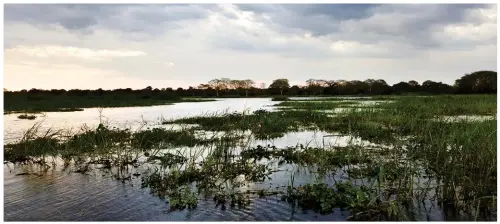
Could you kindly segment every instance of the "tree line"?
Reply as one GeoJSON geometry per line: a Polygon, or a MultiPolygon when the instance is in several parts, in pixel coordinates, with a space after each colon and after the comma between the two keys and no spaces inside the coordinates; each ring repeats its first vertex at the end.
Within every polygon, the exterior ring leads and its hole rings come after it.
{"type": "Polygon", "coordinates": [[[249,79],[241,80],[234,80],[226,78],[214,79],[194,87],[173,89],[169,88],[154,89],[150,86],[143,89],[134,90],[130,88],[123,89],[105,90],[101,89],[93,90],[70,89],[72,90],[57,89],[47,90],[35,89],[16,91],[15,92],[4,89],[4,95],[6,99],[10,97],[21,97],[30,100],[35,100],[45,98],[44,96],[57,96],[95,98],[118,99],[135,98],[144,99],[175,100],[184,97],[252,97],[277,95],[296,96],[341,95],[378,95],[401,94],[496,94],[497,90],[497,72],[491,71],[477,71],[465,75],[455,81],[454,85],[449,85],[444,83],[427,80],[420,84],[416,81],[400,82],[393,85],[389,85],[382,79],[368,79],[363,81],[355,80],[334,80],[312,79],[307,80],[304,86],[300,86],[296,85],[290,86],[288,79],[275,79],[267,88],[264,83],[257,84],[253,81],[249,79]]]}

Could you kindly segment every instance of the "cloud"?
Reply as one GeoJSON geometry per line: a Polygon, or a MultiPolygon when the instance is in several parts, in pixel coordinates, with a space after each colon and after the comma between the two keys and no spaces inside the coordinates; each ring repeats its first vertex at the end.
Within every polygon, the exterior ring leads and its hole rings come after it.
{"type": "MultiPolygon", "coordinates": [[[[451,83],[460,76],[476,69],[496,69],[497,8],[494,4],[278,4],[173,4],[153,5],[135,4],[131,5],[65,4],[6,4],[5,8],[4,39],[5,66],[11,66],[4,76],[12,80],[12,76],[28,71],[18,63],[40,63],[28,65],[36,71],[35,67],[45,65],[75,65],[87,72],[79,74],[86,80],[92,75],[86,73],[101,74],[116,73],[113,85],[119,85],[125,88],[130,82],[120,84],[120,78],[145,84],[152,80],[163,88],[181,83],[194,86],[214,78],[253,79],[268,83],[277,78],[289,78],[292,83],[302,83],[309,78],[334,79],[354,79],[381,78],[390,83],[413,79],[431,79],[451,83]],[[157,80],[170,80],[165,83],[157,80]]],[[[32,85],[57,85],[50,82],[26,82],[16,79],[22,85],[29,89],[32,85]]],[[[28,75],[32,79],[43,79],[50,76],[47,72],[28,75]]],[[[69,69],[59,69],[52,72],[72,74],[69,69]]],[[[88,82],[98,88],[102,82],[88,82]]]]}
{"type": "Polygon", "coordinates": [[[143,56],[147,53],[140,51],[123,51],[102,49],[98,50],[85,48],[71,47],[52,45],[48,46],[18,46],[7,50],[7,53],[21,53],[29,56],[36,57],[44,58],[55,57],[73,57],[88,60],[104,60],[119,57],[132,57],[143,56]]]}
{"type": "Polygon", "coordinates": [[[176,65],[172,62],[155,62],[158,64],[164,65],[166,67],[172,67],[176,65]]]}
{"type": "Polygon", "coordinates": [[[131,33],[142,37],[147,36],[149,37],[163,33],[169,30],[182,28],[182,22],[204,18],[208,15],[212,6],[208,5],[170,4],[150,5],[130,4],[132,5],[120,4],[5,4],[5,21],[15,23],[27,23],[42,27],[59,26],[68,30],[90,33],[96,29],[104,28],[125,33],[131,33]]]}

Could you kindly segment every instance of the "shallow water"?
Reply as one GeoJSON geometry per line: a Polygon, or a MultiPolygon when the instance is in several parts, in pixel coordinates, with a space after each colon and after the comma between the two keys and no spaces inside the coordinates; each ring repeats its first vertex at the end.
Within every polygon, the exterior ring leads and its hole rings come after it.
{"type": "Polygon", "coordinates": [[[200,200],[198,206],[195,210],[169,211],[168,203],[151,194],[145,189],[140,189],[140,177],[133,177],[132,184],[124,183],[93,173],[86,175],[62,171],[55,171],[39,176],[34,175],[24,176],[16,176],[15,174],[20,172],[21,168],[16,169],[11,173],[9,168],[4,165],[4,213],[5,221],[154,221],[206,221],[210,220],[227,221],[286,221],[291,220],[304,221],[308,220],[323,221],[341,221],[347,217],[349,213],[337,211],[329,215],[320,215],[310,211],[306,212],[292,209],[287,203],[271,197],[266,199],[254,199],[250,205],[244,208],[227,208],[223,210],[219,205],[217,209],[211,200],[200,200]]]}
{"type": "MultiPolygon", "coordinates": [[[[333,213],[326,215],[317,214],[311,211],[302,211],[299,207],[295,209],[287,203],[274,196],[253,199],[250,205],[244,208],[215,208],[215,204],[210,200],[200,200],[198,206],[195,210],[169,211],[168,203],[149,193],[149,189],[141,189],[140,177],[133,177],[131,183],[112,180],[109,176],[103,177],[103,173],[95,168],[87,175],[74,173],[72,169],[63,171],[59,168],[45,173],[34,166],[15,166],[11,164],[4,164],[5,221],[31,221],[35,220],[54,221],[68,220],[75,221],[106,221],[110,220],[117,221],[125,220],[134,221],[202,221],[206,220],[229,221],[337,221],[345,220],[351,213],[338,209],[333,213]],[[44,175],[16,175],[24,172],[44,175]]],[[[279,147],[295,146],[302,144],[312,147],[333,146],[346,146],[350,142],[366,145],[374,145],[368,142],[346,136],[336,136],[323,132],[297,132],[287,134],[283,137],[271,140],[258,140],[252,141],[252,145],[265,145],[270,144],[279,147]]],[[[299,168],[294,165],[286,164],[279,167],[279,171],[270,175],[271,179],[262,183],[252,183],[245,189],[272,189],[286,187],[292,172],[295,176],[295,186],[310,183],[316,180],[316,175],[305,168],[299,168]]],[[[181,149],[189,155],[189,147],[170,149],[172,150],[181,149]]],[[[335,181],[331,178],[325,178],[326,182],[332,185],[335,181]]],[[[342,178],[337,175],[336,179],[342,178]]]]}
{"type": "MultiPolygon", "coordinates": [[[[169,211],[169,204],[157,197],[150,194],[149,189],[141,189],[141,177],[132,177],[132,181],[123,183],[108,176],[104,176],[102,171],[94,169],[87,175],[76,173],[70,170],[52,169],[42,175],[15,175],[26,172],[40,173],[36,166],[15,166],[11,164],[4,164],[4,216],[6,221],[289,221],[344,221],[350,214],[346,211],[336,210],[328,215],[322,215],[309,211],[305,212],[286,203],[273,196],[262,199],[256,198],[245,208],[216,207],[212,200],[200,200],[195,210],[169,211]]],[[[273,110],[272,105],[279,103],[267,98],[250,98],[248,99],[220,99],[214,102],[188,103],[179,103],[172,105],[145,107],[107,108],[103,110],[104,119],[114,126],[121,127],[138,127],[142,125],[149,127],[159,126],[176,129],[179,125],[159,125],[163,119],[173,119],[189,116],[237,111],[241,112],[245,110],[252,112],[259,109],[273,110]]],[[[4,137],[6,141],[18,139],[25,130],[43,119],[42,130],[52,127],[56,129],[78,128],[85,124],[95,127],[100,121],[98,108],[90,108],[83,111],[71,112],[53,112],[45,113],[45,117],[34,120],[22,120],[17,118],[18,114],[4,115],[4,137]]],[[[279,148],[301,145],[312,147],[346,146],[350,143],[367,146],[377,146],[369,142],[347,136],[338,136],[334,133],[307,131],[286,133],[283,137],[270,140],[252,140],[251,145],[273,145],[279,148]]],[[[261,183],[252,183],[248,189],[265,189],[285,186],[289,184],[290,176],[294,172],[296,185],[311,183],[317,178],[310,170],[287,164],[278,167],[282,171],[271,174],[272,180],[261,183]]],[[[443,220],[448,219],[437,209],[430,214],[430,220],[443,220]]],[[[330,176],[324,180],[331,185],[335,182],[330,176]]],[[[346,178],[339,174],[334,174],[336,180],[346,178]]],[[[187,152],[188,147],[182,148],[187,152]]]]}
{"type": "MultiPolygon", "coordinates": [[[[34,175],[15,176],[36,166],[15,166],[11,165],[4,165],[4,220],[15,221],[54,221],[58,220],[75,221],[80,220],[91,221],[98,220],[102,221],[111,220],[117,221],[124,220],[136,221],[143,220],[181,221],[186,220],[198,221],[209,220],[282,220],[343,220],[349,215],[338,212],[326,216],[308,212],[295,211],[286,203],[278,200],[262,199],[255,199],[247,208],[222,210],[209,201],[200,201],[196,210],[192,211],[187,210],[170,212],[167,203],[155,196],[151,195],[147,189],[140,189],[140,181],[137,177],[132,181],[133,185],[125,184],[119,181],[104,177],[97,171],[88,175],[54,169],[49,173],[40,176],[34,175]]],[[[268,98],[252,98],[248,99],[219,99],[214,102],[188,103],[179,103],[171,105],[144,107],[106,108],[101,113],[109,124],[119,127],[137,127],[143,125],[150,127],[158,126],[163,119],[173,119],[182,117],[214,113],[253,111],[260,109],[273,110],[271,106],[277,103],[268,98]]],[[[12,114],[4,115],[4,137],[6,141],[13,141],[19,139],[23,133],[37,122],[44,121],[41,125],[41,131],[51,127],[55,129],[76,129],[85,124],[91,127],[97,125],[100,121],[98,108],[88,108],[83,111],[69,112],[50,112],[44,113],[44,117],[38,116],[36,120],[22,120],[17,118],[18,114],[12,114]]],[[[305,144],[317,135],[325,135],[325,133],[303,132],[305,133],[289,133],[279,139],[275,139],[272,143],[287,146],[294,146],[301,142],[305,144]]],[[[279,175],[290,176],[282,174],[273,174],[277,185],[286,183],[285,179],[280,180],[279,175]]],[[[271,144],[270,141],[259,141],[255,144],[271,144]]],[[[177,128],[171,124],[168,128],[177,128]]],[[[326,144],[334,144],[327,140],[326,144]]],[[[323,141],[314,144],[324,144],[323,141]]]]}
{"type": "MultiPolygon", "coordinates": [[[[102,112],[103,120],[116,127],[138,127],[142,125],[151,126],[158,125],[162,120],[175,119],[183,117],[207,114],[230,112],[236,111],[240,112],[247,111],[252,112],[259,109],[264,108],[268,110],[273,110],[271,106],[277,103],[269,98],[240,98],[236,99],[215,99],[218,101],[206,102],[191,102],[177,103],[173,105],[167,105],[144,107],[134,107],[104,108],[102,112]]],[[[52,127],[56,129],[75,129],[79,128],[84,124],[91,126],[99,125],[100,120],[98,108],[87,108],[83,111],[67,112],[46,112],[43,116],[38,114],[36,120],[25,120],[16,118],[20,114],[10,114],[4,115],[4,138],[6,141],[18,139],[22,136],[24,132],[38,122],[43,121],[40,129],[45,130],[52,127]]]]}

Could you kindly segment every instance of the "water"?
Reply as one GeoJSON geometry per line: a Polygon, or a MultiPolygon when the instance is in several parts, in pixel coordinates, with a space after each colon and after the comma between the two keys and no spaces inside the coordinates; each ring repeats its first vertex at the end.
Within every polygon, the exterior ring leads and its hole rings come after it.
{"type": "MultiPolygon", "coordinates": [[[[280,102],[271,101],[271,98],[240,98],[238,99],[215,99],[218,101],[208,102],[193,102],[177,103],[173,105],[167,105],[143,107],[104,108],[102,112],[103,120],[116,127],[136,127],[142,125],[145,121],[148,126],[158,125],[164,119],[174,119],[183,117],[215,113],[222,113],[225,111],[236,111],[240,112],[247,111],[252,112],[259,109],[273,110],[272,105],[280,102]]],[[[16,118],[20,114],[10,114],[4,115],[4,137],[5,141],[10,141],[18,139],[22,136],[24,132],[38,122],[43,121],[41,125],[41,130],[46,130],[52,127],[56,129],[78,129],[84,124],[91,126],[95,126],[99,124],[100,120],[98,108],[87,108],[83,111],[69,112],[45,112],[45,116],[37,115],[36,120],[25,120],[16,118]]]]}
{"type": "MultiPolygon", "coordinates": [[[[101,170],[95,169],[85,175],[72,172],[75,170],[64,170],[59,167],[44,172],[37,166],[27,166],[4,164],[4,213],[5,221],[291,221],[344,221],[350,214],[346,211],[335,210],[332,214],[323,215],[293,207],[273,196],[261,199],[255,197],[249,206],[242,208],[216,208],[212,200],[200,200],[195,210],[169,211],[169,203],[149,193],[149,189],[141,189],[141,177],[132,176],[132,181],[123,183],[103,174],[101,170]],[[15,175],[27,172],[42,175],[15,175]]],[[[259,109],[273,110],[272,105],[278,103],[266,98],[251,98],[249,99],[219,99],[214,102],[188,103],[180,103],[172,105],[146,107],[104,108],[102,115],[111,125],[120,127],[159,126],[162,120],[227,111],[247,111],[252,112],[259,109]]],[[[29,128],[43,119],[42,129],[52,128],[57,129],[77,129],[83,125],[96,126],[100,121],[98,108],[90,108],[83,111],[71,112],[49,112],[35,120],[22,120],[17,118],[18,114],[4,115],[4,137],[6,141],[16,140],[29,128]]],[[[350,142],[367,146],[377,146],[372,143],[347,136],[332,136],[333,133],[307,131],[287,133],[283,137],[271,140],[255,140],[252,145],[273,145],[280,148],[302,144],[312,147],[345,146],[350,142]]],[[[292,165],[286,164],[279,168],[282,170],[271,175],[272,180],[261,183],[253,183],[248,189],[263,189],[287,186],[291,173],[295,173],[295,184],[299,185],[313,182],[316,176],[307,169],[299,169],[292,165]]],[[[445,220],[444,215],[434,208],[430,220],[445,220]]],[[[330,177],[326,177],[326,182],[331,185],[335,181],[330,177]]],[[[344,178],[342,175],[334,174],[336,180],[344,178]]]]}
{"type": "MultiPolygon", "coordinates": [[[[114,180],[108,176],[104,177],[101,171],[94,169],[87,175],[76,173],[71,170],[51,169],[46,173],[36,166],[25,166],[4,164],[4,186],[5,198],[4,216],[6,221],[143,221],[202,221],[206,220],[229,221],[306,221],[310,220],[319,221],[343,221],[349,216],[349,212],[338,209],[333,213],[326,215],[317,214],[311,211],[304,211],[292,208],[289,204],[276,197],[272,197],[264,199],[255,198],[249,206],[242,208],[215,208],[215,204],[210,200],[201,200],[195,210],[169,211],[168,203],[149,193],[147,189],[140,189],[140,177],[133,177],[131,183],[114,180]],[[33,175],[15,175],[28,172],[33,175]]],[[[299,144],[308,145],[312,147],[333,146],[346,146],[349,141],[368,145],[372,144],[358,139],[354,139],[344,136],[332,136],[324,132],[298,132],[285,134],[283,137],[272,140],[256,140],[254,144],[266,145],[271,144],[280,147],[295,146],[299,144]]],[[[271,174],[272,181],[251,184],[248,189],[263,189],[279,187],[285,187],[288,183],[291,172],[295,173],[295,184],[300,185],[310,183],[317,177],[306,169],[299,169],[291,164],[280,167],[282,171],[271,174]]],[[[332,178],[325,179],[331,186],[334,182],[332,178]]]]}
{"type": "MultiPolygon", "coordinates": [[[[211,200],[207,201],[201,200],[196,210],[170,211],[166,202],[153,195],[146,189],[140,189],[140,177],[133,177],[132,184],[126,184],[108,177],[103,177],[100,171],[95,170],[88,175],[84,175],[65,170],[55,169],[41,175],[15,175],[26,172],[39,173],[35,166],[16,166],[4,164],[4,216],[6,221],[142,221],[181,221],[188,220],[193,221],[216,220],[224,221],[247,220],[261,221],[266,220],[284,221],[291,220],[303,221],[308,220],[344,220],[349,213],[338,211],[329,215],[320,215],[310,211],[306,212],[295,210],[288,203],[275,199],[254,199],[250,205],[244,208],[228,208],[224,210],[215,207],[211,200]]],[[[273,110],[271,106],[279,102],[272,101],[268,98],[252,98],[250,99],[219,99],[214,102],[188,103],[180,103],[172,105],[145,107],[105,108],[102,113],[107,121],[114,126],[137,126],[145,123],[149,126],[158,125],[164,119],[173,119],[187,116],[202,115],[208,113],[223,112],[227,110],[241,112],[245,110],[252,112],[259,109],[273,110]]],[[[41,129],[76,129],[85,124],[89,126],[96,126],[100,121],[98,108],[90,108],[83,111],[71,112],[47,112],[44,117],[39,117],[35,120],[22,120],[17,118],[18,114],[12,114],[4,115],[4,136],[6,141],[13,141],[19,139],[26,130],[42,120],[41,129]]],[[[275,144],[283,146],[294,146],[300,143],[307,144],[310,140],[327,133],[303,132],[305,133],[288,133],[284,137],[271,141],[258,141],[259,144],[275,144]]],[[[277,181],[275,185],[286,184],[284,180],[280,181],[279,175],[288,176],[281,174],[273,174],[277,181]]],[[[328,141],[315,141],[315,145],[344,143],[328,141]]]]}
{"type": "Polygon", "coordinates": [[[102,176],[97,172],[85,175],[59,171],[48,172],[41,176],[32,175],[22,176],[14,175],[23,171],[20,167],[12,171],[4,165],[4,213],[5,221],[205,221],[209,220],[230,221],[262,221],[266,220],[281,221],[295,220],[300,221],[314,220],[318,221],[333,220],[344,220],[348,214],[338,211],[328,215],[319,215],[312,212],[304,212],[292,209],[287,203],[274,198],[256,199],[248,206],[244,208],[229,208],[222,210],[220,206],[216,209],[211,200],[201,200],[195,210],[169,211],[168,203],[151,194],[146,190],[140,188],[140,177],[134,177],[132,184],[124,183],[102,176]]]}

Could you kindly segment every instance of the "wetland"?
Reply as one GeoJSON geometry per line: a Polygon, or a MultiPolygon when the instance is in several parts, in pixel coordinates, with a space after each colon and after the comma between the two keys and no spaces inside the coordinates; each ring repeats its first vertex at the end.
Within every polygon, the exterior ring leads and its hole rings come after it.
{"type": "Polygon", "coordinates": [[[309,221],[357,221],[407,221],[496,220],[496,140],[496,95],[440,95],[424,97],[414,96],[299,98],[274,99],[262,98],[215,99],[209,102],[178,102],[170,105],[112,108],[88,108],[72,112],[45,112],[32,119],[22,119],[20,113],[4,114],[4,211],[5,221],[110,220],[146,221],[228,220],[281,221],[296,220],[309,221]]]}

